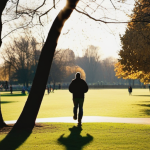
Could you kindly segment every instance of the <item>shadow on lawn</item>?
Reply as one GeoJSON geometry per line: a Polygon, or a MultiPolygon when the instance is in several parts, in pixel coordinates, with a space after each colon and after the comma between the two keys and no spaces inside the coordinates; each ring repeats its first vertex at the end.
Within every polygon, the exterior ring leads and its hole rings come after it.
{"type": "Polygon", "coordinates": [[[32,129],[30,130],[20,130],[22,129],[18,130],[20,129],[15,130],[17,129],[12,129],[6,136],[1,142],[0,140],[0,150],[15,150],[25,142],[26,140],[30,135],[32,131],[32,129]]]}
{"type": "Polygon", "coordinates": [[[63,137],[64,135],[63,133],[58,140],[58,143],[64,145],[66,148],[66,150],[81,150],[83,147],[84,146],[91,142],[93,139],[93,137],[89,134],[86,135],[88,136],[82,137],[80,134],[82,130],[82,129],[83,128],[74,126],[71,128],[69,128],[70,132],[71,132],[69,136],[67,137],[63,137]]]}
{"type": "Polygon", "coordinates": [[[131,95],[134,96],[141,96],[150,97],[150,95],[131,95]]]}
{"type": "Polygon", "coordinates": [[[145,103],[150,103],[150,101],[140,101],[138,102],[145,103]]]}
{"type": "Polygon", "coordinates": [[[4,104],[18,102],[16,101],[0,101],[0,104],[4,104]]]}
{"type": "Polygon", "coordinates": [[[8,96],[28,96],[25,94],[1,94],[1,97],[8,96]]]}
{"type": "Polygon", "coordinates": [[[139,106],[146,107],[140,112],[144,112],[143,113],[150,116],[150,104],[136,104],[139,106]]]}

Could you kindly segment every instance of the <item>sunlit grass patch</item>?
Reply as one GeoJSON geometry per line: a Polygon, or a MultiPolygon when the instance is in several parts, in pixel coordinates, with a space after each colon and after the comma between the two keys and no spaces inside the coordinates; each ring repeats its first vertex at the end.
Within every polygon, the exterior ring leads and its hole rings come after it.
{"type": "MultiPolygon", "coordinates": [[[[84,116],[100,116],[121,117],[133,117],[137,118],[142,117],[149,117],[150,115],[150,94],[148,89],[133,89],[133,91],[132,96],[129,96],[128,91],[127,89],[102,89],[94,90],[90,89],[89,92],[85,94],[84,109],[84,116]]],[[[48,95],[46,90],[39,112],[38,117],[39,118],[59,117],[72,116],[73,114],[73,109],[72,94],[67,90],[55,90],[55,92],[48,95]]],[[[25,96],[7,96],[1,97],[2,103],[2,113],[5,121],[6,120],[17,120],[22,110],[27,99],[27,95],[25,96]]]]}

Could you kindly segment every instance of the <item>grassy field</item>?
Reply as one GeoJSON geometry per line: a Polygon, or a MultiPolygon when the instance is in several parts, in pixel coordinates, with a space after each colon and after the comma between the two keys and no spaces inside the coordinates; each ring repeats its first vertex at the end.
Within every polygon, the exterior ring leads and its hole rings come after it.
{"type": "MultiPolygon", "coordinates": [[[[12,127],[7,127],[0,129],[0,150],[111,150],[109,149],[118,150],[122,150],[126,149],[131,150],[146,150],[150,149],[150,143],[149,145],[150,137],[150,126],[148,125],[129,124],[113,123],[83,123],[82,129],[75,126],[77,124],[69,123],[42,123],[36,125],[32,132],[26,131],[13,131],[9,132],[12,127]]],[[[84,112],[84,116],[101,116],[124,117],[150,117],[150,94],[148,89],[133,89],[132,96],[129,96],[127,89],[101,89],[99,90],[91,90],[85,95],[84,112]]],[[[57,117],[72,116],[72,95],[66,90],[57,90],[49,95],[45,93],[39,113],[37,118],[57,117]]],[[[10,94],[5,92],[6,93],[1,93],[2,107],[2,111],[4,120],[16,120],[21,112],[25,103],[27,96],[20,95],[20,92],[14,92],[13,96],[10,96],[10,94]]]]}
{"type": "Polygon", "coordinates": [[[28,133],[28,131],[22,131],[12,132],[7,135],[8,131],[2,132],[1,129],[0,144],[0,149],[3,150],[58,150],[111,150],[109,149],[118,150],[150,150],[150,143],[149,145],[150,138],[150,126],[146,125],[121,124],[105,123],[84,123],[82,129],[75,127],[74,124],[60,123],[46,123],[42,124],[38,124],[33,130],[32,133],[28,133]]]}
{"type": "MultiPolygon", "coordinates": [[[[84,116],[101,116],[122,117],[149,117],[150,115],[150,94],[148,89],[133,89],[133,91],[132,96],[129,96],[128,91],[127,89],[101,89],[97,90],[90,90],[86,95],[85,93],[84,112],[84,116]]],[[[58,117],[71,116],[73,115],[72,110],[73,106],[72,99],[72,95],[66,90],[56,90],[55,93],[52,93],[48,95],[46,90],[41,106],[38,116],[38,118],[58,117]]],[[[27,98],[27,96],[19,96],[20,92],[15,92],[16,96],[9,96],[8,97],[6,93],[1,93],[2,109],[3,116],[5,121],[10,120],[17,120],[22,110],[27,98]]]]}

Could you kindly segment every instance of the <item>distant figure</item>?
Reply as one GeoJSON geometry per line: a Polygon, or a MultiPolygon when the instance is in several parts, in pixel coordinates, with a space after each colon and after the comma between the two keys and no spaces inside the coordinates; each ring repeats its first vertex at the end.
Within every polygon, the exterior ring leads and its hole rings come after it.
{"type": "Polygon", "coordinates": [[[61,85],[60,83],[58,88],[61,89],[61,85]]]}
{"type": "Polygon", "coordinates": [[[28,87],[27,92],[28,90],[28,95],[30,92],[30,87],[28,87]]]}
{"type": "Polygon", "coordinates": [[[149,92],[150,90],[150,84],[149,86],[149,92]]]}
{"type": "Polygon", "coordinates": [[[13,89],[11,84],[10,87],[10,91],[12,95],[12,93],[13,89]]]}
{"type": "Polygon", "coordinates": [[[55,86],[55,82],[53,85],[52,91],[54,94],[55,86]]]}
{"type": "Polygon", "coordinates": [[[52,88],[50,84],[49,92],[51,92],[52,88]]]}
{"type": "Polygon", "coordinates": [[[49,86],[47,86],[47,92],[49,95],[49,86]]]}
{"type": "Polygon", "coordinates": [[[2,91],[3,89],[3,85],[1,83],[0,87],[2,91]]]}
{"type": "Polygon", "coordinates": [[[73,80],[72,81],[69,86],[69,90],[72,94],[73,92],[73,102],[74,106],[73,111],[74,114],[73,119],[76,120],[77,118],[77,110],[79,106],[78,121],[78,126],[81,126],[82,125],[81,122],[83,115],[83,110],[84,96],[84,92],[85,94],[88,90],[88,86],[86,82],[82,79],[81,78],[80,74],[78,71],[75,76],[76,78],[73,80]]]}
{"type": "Polygon", "coordinates": [[[128,89],[129,95],[133,94],[132,93],[132,87],[130,85],[128,89]]]}
{"type": "Polygon", "coordinates": [[[25,94],[25,87],[23,87],[22,90],[22,94],[25,94]]]}
{"type": "Polygon", "coordinates": [[[5,91],[7,91],[8,87],[8,81],[5,81],[5,91]]]}

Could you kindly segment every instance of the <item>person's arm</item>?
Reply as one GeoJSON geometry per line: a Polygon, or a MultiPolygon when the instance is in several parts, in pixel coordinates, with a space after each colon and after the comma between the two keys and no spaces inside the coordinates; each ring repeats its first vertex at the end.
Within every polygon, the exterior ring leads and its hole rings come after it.
{"type": "Polygon", "coordinates": [[[73,81],[72,81],[69,86],[69,90],[72,94],[73,92],[73,81]]]}
{"type": "Polygon", "coordinates": [[[83,79],[84,83],[84,93],[88,92],[88,85],[87,84],[83,79]]]}
{"type": "Polygon", "coordinates": [[[85,93],[88,92],[88,86],[86,82],[84,83],[86,83],[86,86],[85,90],[86,88],[85,93]]]}

